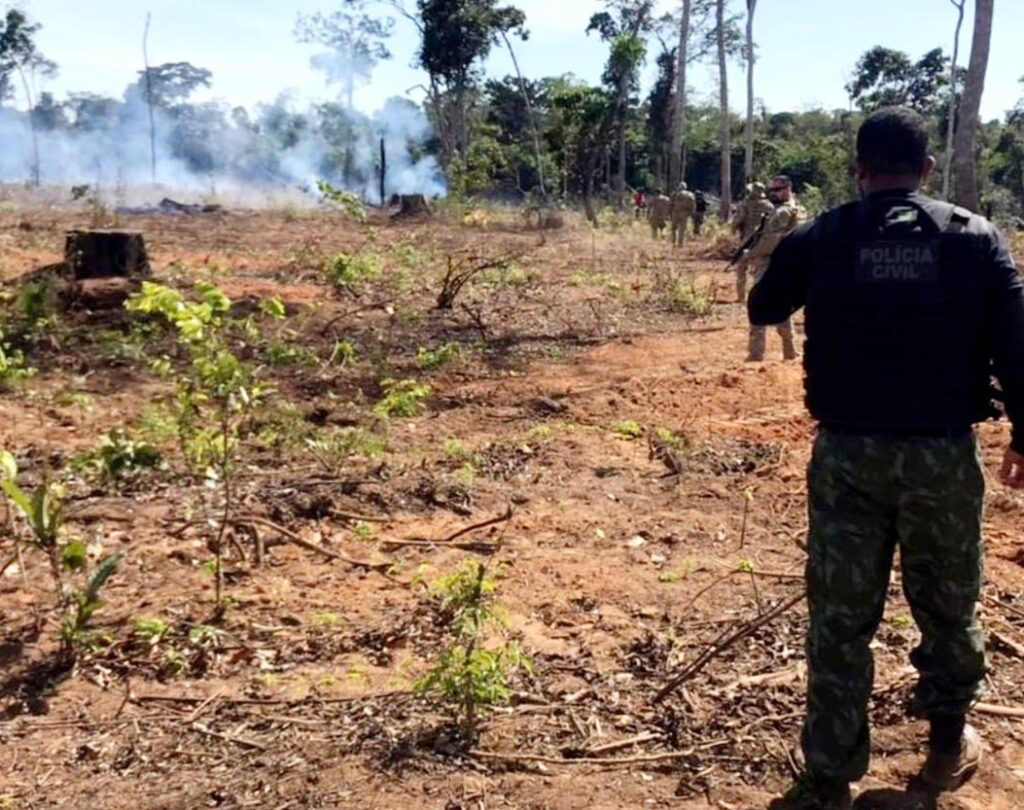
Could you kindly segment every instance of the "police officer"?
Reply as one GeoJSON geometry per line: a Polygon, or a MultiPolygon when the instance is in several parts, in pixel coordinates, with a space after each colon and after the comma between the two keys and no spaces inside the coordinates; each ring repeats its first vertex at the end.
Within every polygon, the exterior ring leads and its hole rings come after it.
{"type": "Polygon", "coordinates": [[[669,197],[662,194],[660,190],[656,190],[648,202],[648,217],[651,230],[652,238],[656,239],[660,239],[669,220],[671,202],[669,197]]]}
{"type": "MultiPolygon", "coordinates": [[[[747,187],[748,195],[738,206],[732,222],[732,226],[741,239],[741,243],[745,243],[754,235],[766,218],[772,214],[774,207],[767,198],[764,184],[760,182],[754,182],[747,187]]],[[[737,262],[737,274],[736,285],[738,302],[743,303],[746,299],[748,261],[744,258],[737,262]]]]}
{"type": "MultiPolygon", "coordinates": [[[[792,181],[788,176],[778,175],[772,181],[767,195],[773,210],[767,219],[761,236],[739,263],[742,275],[737,277],[737,293],[741,302],[745,293],[746,269],[749,264],[755,284],[767,270],[773,252],[782,240],[797,227],[801,218],[801,210],[797,205],[793,194],[792,181]],[[744,289],[740,289],[741,279],[744,289]]],[[[752,323],[749,331],[748,362],[758,362],[764,359],[766,339],[766,329],[764,325],[752,323]]],[[[797,357],[791,320],[788,316],[774,325],[783,344],[783,359],[792,360],[797,357]]]]}
{"type": "Polygon", "coordinates": [[[703,191],[698,190],[694,193],[695,199],[695,212],[693,217],[694,227],[694,235],[699,236],[706,217],[708,206],[707,197],[703,191]]]}
{"type": "Polygon", "coordinates": [[[805,382],[807,407],[820,424],[808,473],[810,523],[806,572],[810,619],[806,650],[809,670],[806,721],[794,761],[804,769],[786,807],[849,808],[849,784],[865,775],[869,759],[868,703],[874,678],[870,643],[883,615],[894,552],[899,548],[903,589],[922,637],[910,658],[920,677],[909,709],[930,722],[929,752],[920,777],[936,790],[955,789],[973,774],[982,758],[979,738],[964,717],[979,693],[987,665],[976,609],[982,574],[981,520],[984,480],[972,425],[990,415],[990,370],[999,378],[1013,431],[1000,474],[1005,485],[1024,488],[1024,290],[1008,249],[996,229],[980,216],[923,195],[917,190],[933,171],[926,122],[910,109],[888,108],[872,114],[857,136],[857,178],[864,197],[805,224],[779,245],[763,278],[752,290],[747,307],[752,324],[775,324],[804,306],[806,318],[805,382]]]}
{"type": "Polygon", "coordinates": [[[686,183],[682,181],[670,198],[670,213],[672,244],[678,247],[684,244],[689,220],[695,214],[696,202],[694,194],[688,191],[686,183]]]}

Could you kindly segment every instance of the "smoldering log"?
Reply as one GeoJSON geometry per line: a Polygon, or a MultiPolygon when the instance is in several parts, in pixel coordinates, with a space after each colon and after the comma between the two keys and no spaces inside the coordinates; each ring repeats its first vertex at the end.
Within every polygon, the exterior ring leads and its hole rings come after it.
{"type": "Polygon", "coordinates": [[[148,257],[142,232],[133,231],[99,230],[72,230],[67,233],[65,247],[65,261],[69,277],[74,280],[117,277],[136,277],[148,276],[150,271],[148,257]]]}

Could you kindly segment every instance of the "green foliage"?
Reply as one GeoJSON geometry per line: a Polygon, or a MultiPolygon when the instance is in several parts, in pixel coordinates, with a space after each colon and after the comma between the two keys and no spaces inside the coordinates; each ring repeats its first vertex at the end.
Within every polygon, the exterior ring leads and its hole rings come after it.
{"type": "Polygon", "coordinates": [[[269,365],[275,366],[298,365],[316,365],[320,362],[315,352],[307,347],[283,338],[277,337],[270,341],[264,352],[265,359],[269,365]]]}
{"type": "Polygon", "coordinates": [[[377,533],[375,526],[364,521],[357,521],[353,528],[354,535],[359,539],[365,541],[372,541],[376,539],[377,533]]]}
{"type": "Polygon", "coordinates": [[[68,607],[65,611],[61,629],[61,637],[67,654],[87,644],[89,640],[90,621],[94,614],[106,604],[100,597],[101,591],[108,580],[115,572],[123,558],[120,553],[104,558],[95,568],[84,589],[72,591],[69,595],[68,607]]]}
{"type": "Polygon", "coordinates": [[[336,343],[331,355],[328,365],[332,365],[336,363],[341,366],[349,365],[356,361],[357,353],[354,346],[349,340],[343,340],[336,343]]]}
{"type": "Polygon", "coordinates": [[[357,195],[336,187],[324,180],[318,180],[316,184],[318,189],[325,200],[339,207],[349,216],[358,222],[365,222],[367,216],[366,211],[357,195]]]}
{"type": "Polygon", "coordinates": [[[459,359],[461,353],[461,349],[458,343],[450,342],[436,350],[432,351],[422,347],[417,351],[417,363],[422,369],[429,370],[435,370],[451,363],[459,359]]]}
{"type": "Polygon", "coordinates": [[[620,436],[628,438],[641,438],[644,434],[644,429],[640,424],[632,420],[626,420],[615,423],[611,428],[612,432],[620,436]]]}
{"type": "Polygon", "coordinates": [[[143,440],[137,439],[118,429],[113,429],[105,435],[96,449],[83,454],[76,458],[74,465],[77,469],[94,472],[103,480],[108,482],[115,481],[127,475],[134,474],[147,469],[156,469],[164,465],[163,454],[159,449],[143,440]]]}
{"type": "Polygon", "coordinates": [[[381,276],[381,267],[379,259],[376,255],[363,253],[357,254],[340,253],[326,260],[324,270],[327,280],[338,287],[347,287],[358,282],[375,280],[381,276]]]}
{"type": "Polygon", "coordinates": [[[328,472],[337,472],[344,468],[347,461],[354,456],[369,458],[377,458],[387,450],[387,439],[354,427],[346,427],[319,434],[316,438],[306,440],[310,451],[328,472]]]}
{"type": "Polygon", "coordinates": [[[714,286],[712,284],[705,288],[699,288],[693,280],[684,280],[676,275],[665,280],[661,293],[661,298],[664,305],[670,312],[695,317],[707,316],[712,311],[715,301],[714,286]]]}
{"type": "Polygon", "coordinates": [[[19,289],[16,302],[18,311],[23,322],[25,330],[30,333],[37,333],[56,322],[59,307],[57,292],[53,277],[47,274],[30,281],[23,283],[19,289]]]}
{"type": "Polygon", "coordinates": [[[147,617],[137,617],[133,623],[133,635],[137,638],[153,646],[159,644],[164,638],[170,634],[172,628],[167,622],[159,618],[147,617]]]}
{"type": "Polygon", "coordinates": [[[393,380],[386,380],[382,383],[385,393],[384,397],[374,406],[374,412],[378,417],[385,418],[394,416],[404,418],[415,416],[425,408],[425,401],[431,392],[430,386],[420,383],[413,379],[404,379],[399,381],[393,380]]]}
{"type": "Polygon", "coordinates": [[[429,673],[414,685],[414,691],[423,694],[436,694],[447,704],[468,743],[473,744],[478,739],[480,717],[496,705],[507,703],[511,696],[508,679],[519,669],[530,670],[531,666],[516,643],[504,642],[496,646],[486,646],[486,631],[502,627],[496,611],[496,581],[488,576],[486,566],[478,561],[469,561],[454,573],[435,582],[433,592],[447,621],[453,642],[442,654],[429,673]]]}
{"type": "MultiPolygon", "coordinates": [[[[175,414],[180,446],[192,469],[205,470],[208,477],[221,477],[226,474],[230,458],[239,440],[241,422],[257,405],[268,390],[255,381],[253,369],[237,357],[228,346],[233,324],[227,317],[232,302],[217,287],[204,281],[196,285],[197,301],[186,301],[175,289],[144,281],[141,292],[126,301],[126,308],[130,311],[162,317],[176,330],[179,345],[191,359],[189,373],[176,379],[175,414]]],[[[169,370],[167,359],[157,362],[157,367],[169,370]]]]}
{"type": "Polygon", "coordinates": [[[0,325],[0,391],[9,390],[23,380],[32,376],[36,373],[34,368],[26,366],[24,353],[17,349],[12,348],[10,343],[5,339],[2,325],[0,325]]]}
{"type": "Polygon", "coordinates": [[[42,483],[30,494],[17,484],[18,468],[14,457],[5,450],[0,450],[0,488],[25,520],[31,532],[31,543],[45,553],[50,563],[51,575],[58,592],[62,613],[61,628],[62,654],[67,662],[72,660],[77,650],[89,640],[89,620],[104,604],[100,598],[100,592],[123,558],[120,554],[105,557],[97,566],[82,588],[75,588],[64,573],[84,573],[88,558],[87,546],[80,540],[66,538],[64,527],[63,490],[45,476],[42,483]]]}

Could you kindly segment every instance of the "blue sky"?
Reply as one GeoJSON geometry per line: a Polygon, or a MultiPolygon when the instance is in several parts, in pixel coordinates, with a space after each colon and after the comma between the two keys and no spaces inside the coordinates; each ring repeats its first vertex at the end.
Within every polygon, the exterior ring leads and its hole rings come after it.
{"type": "MultiPolygon", "coordinates": [[[[119,96],[141,66],[141,37],[147,9],[154,15],[149,47],[152,62],[187,61],[212,70],[214,85],[208,96],[250,106],[290,88],[301,98],[327,98],[337,93],[308,64],[314,48],[295,43],[292,35],[296,13],[331,9],[331,0],[22,0],[18,4],[45,26],[38,39],[41,50],[60,65],[60,75],[42,86],[59,96],[76,89],[119,96]]],[[[848,106],[843,87],[860,53],[877,44],[908,51],[915,57],[938,45],[950,50],[956,16],[948,0],[759,0],[754,37],[760,46],[756,95],[770,111],[848,106]]],[[[570,72],[590,81],[598,81],[606,54],[604,44],[584,32],[589,15],[602,7],[598,0],[510,0],[526,12],[531,38],[517,47],[523,72],[532,77],[570,72]]],[[[998,118],[1024,94],[1018,81],[1024,74],[1024,54],[1019,41],[1024,28],[1024,1],[998,0],[983,115],[998,118]]],[[[411,24],[399,18],[390,46],[395,57],[377,69],[373,83],[357,90],[356,104],[370,113],[388,96],[403,95],[423,81],[423,73],[411,67],[418,41],[411,24]]],[[[715,70],[710,66],[696,66],[690,84],[701,96],[716,93],[715,70]]],[[[731,76],[731,104],[738,110],[745,106],[745,85],[741,67],[736,66],[731,76]]],[[[488,74],[503,75],[513,70],[507,54],[496,50],[487,63],[488,74]]],[[[966,62],[970,49],[973,0],[968,0],[968,12],[961,40],[961,62],[966,62]]],[[[729,0],[737,12],[745,7],[742,0],[729,0]]],[[[662,12],[678,4],[661,0],[662,12]]],[[[653,74],[653,57],[647,69],[647,83],[653,74]]]]}

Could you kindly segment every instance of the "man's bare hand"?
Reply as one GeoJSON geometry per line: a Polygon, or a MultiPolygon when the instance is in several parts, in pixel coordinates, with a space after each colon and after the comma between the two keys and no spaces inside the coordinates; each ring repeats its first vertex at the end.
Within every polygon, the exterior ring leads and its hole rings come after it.
{"type": "Polygon", "coordinates": [[[1024,454],[1019,453],[1011,448],[1007,448],[1005,452],[1001,469],[1001,476],[1002,483],[1010,487],[1018,489],[1024,489],[1024,454]]]}

